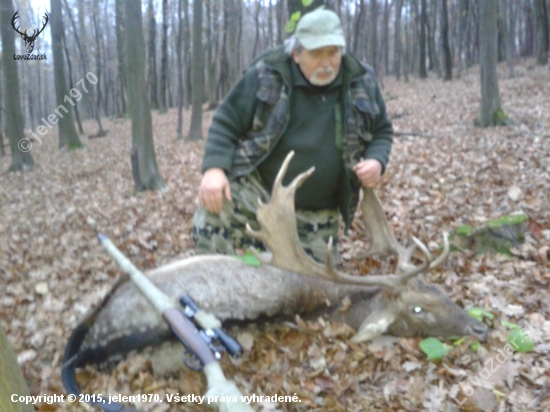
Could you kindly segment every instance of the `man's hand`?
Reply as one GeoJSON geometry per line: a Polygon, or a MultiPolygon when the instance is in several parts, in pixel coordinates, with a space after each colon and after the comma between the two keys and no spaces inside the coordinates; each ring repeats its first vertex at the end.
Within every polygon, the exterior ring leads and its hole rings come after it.
{"type": "Polygon", "coordinates": [[[206,207],[207,210],[212,213],[218,214],[222,211],[223,195],[229,201],[231,201],[230,185],[224,171],[219,168],[210,168],[205,171],[201,183],[199,191],[199,202],[202,207],[206,207]]]}
{"type": "Polygon", "coordinates": [[[378,160],[372,159],[367,159],[360,162],[353,167],[353,171],[354,171],[364,187],[370,188],[374,188],[379,182],[381,178],[382,166],[378,160]]]}

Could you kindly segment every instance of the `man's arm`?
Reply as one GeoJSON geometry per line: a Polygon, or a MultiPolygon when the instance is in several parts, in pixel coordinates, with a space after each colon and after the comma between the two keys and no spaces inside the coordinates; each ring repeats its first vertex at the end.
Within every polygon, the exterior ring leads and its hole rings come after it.
{"type": "Polygon", "coordinates": [[[377,84],[375,92],[376,103],[381,111],[376,118],[373,133],[373,138],[365,152],[364,159],[352,168],[364,187],[374,188],[379,182],[388,162],[393,140],[392,136],[393,130],[391,122],[387,116],[385,103],[379,88],[377,84]]]}
{"type": "Polygon", "coordinates": [[[205,154],[203,159],[202,168],[203,173],[210,168],[219,168],[228,172],[231,168],[234,153],[239,142],[252,127],[253,119],[256,106],[256,94],[259,87],[258,75],[255,68],[251,68],[245,74],[228,94],[214,115],[208,134],[205,146],[205,154]]]}
{"type": "Polygon", "coordinates": [[[222,208],[224,196],[228,201],[232,201],[229,183],[226,173],[230,171],[234,153],[239,141],[251,127],[256,105],[256,95],[259,85],[257,72],[253,67],[243,77],[230,92],[216,112],[209,130],[205,150],[202,166],[203,176],[199,190],[199,202],[201,206],[206,208],[209,212],[219,214],[222,208]]]}
{"type": "Polygon", "coordinates": [[[374,159],[378,161],[382,167],[381,174],[383,174],[388,162],[393,140],[392,136],[393,132],[391,121],[388,119],[386,111],[386,106],[378,86],[376,86],[375,94],[376,102],[380,110],[380,112],[376,118],[373,130],[373,138],[366,149],[364,159],[374,159]]]}

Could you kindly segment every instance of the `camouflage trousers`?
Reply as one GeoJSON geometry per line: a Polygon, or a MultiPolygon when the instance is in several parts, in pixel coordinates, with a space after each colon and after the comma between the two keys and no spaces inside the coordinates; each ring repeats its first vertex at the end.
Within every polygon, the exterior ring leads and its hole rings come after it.
{"type": "MultiPolygon", "coordinates": [[[[197,248],[197,254],[224,254],[235,255],[237,249],[246,250],[251,246],[263,251],[265,247],[261,242],[247,235],[245,226],[247,221],[252,228],[259,231],[259,225],[256,219],[256,212],[258,205],[257,198],[261,199],[263,203],[268,203],[270,196],[256,177],[251,174],[240,178],[230,183],[232,203],[224,199],[222,211],[218,214],[214,214],[199,206],[196,209],[193,220],[193,239],[197,248]]],[[[316,211],[310,211],[297,209],[296,215],[299,239],[305,251],[319,262],[326,262],[327,245],[329,238],[333,236],[333,262],[337,262],[337,241],[339,226],[339,214],[337,209],[327,209],[316,211]]]]}

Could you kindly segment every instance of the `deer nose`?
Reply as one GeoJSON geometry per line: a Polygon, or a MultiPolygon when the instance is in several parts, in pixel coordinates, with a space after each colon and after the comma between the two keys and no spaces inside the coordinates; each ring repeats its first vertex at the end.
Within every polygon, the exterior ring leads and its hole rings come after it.
{"type": "Polygon", "coordinates": [[[482,341],[486,339],[488,332],[488,328],[485,324],[480,322],[475,322],[477,323],[471,324],[469,325],[468,330],[469,328],[469,333],[477,338],[482,341]]]}

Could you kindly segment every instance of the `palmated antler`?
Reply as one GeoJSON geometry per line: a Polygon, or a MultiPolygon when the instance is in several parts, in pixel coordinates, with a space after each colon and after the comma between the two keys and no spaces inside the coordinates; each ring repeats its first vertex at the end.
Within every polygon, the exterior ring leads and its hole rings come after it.
{"type": "Polygon", "coordinates": [[[381,203],[377,195],[373,189],[363,188],[363,198],[361,202],[362,217],[365,227],[365,234],[370,244],[363,258],[375,254],[394,254],[398,256],[397,273],[402,276],[407,280],[427,270],[431,270],[440,265],[448,256],[450,250],[449,246],[447,233],[443,233],[444,243],[444,247],[442,252],[436,260],[433,259],[427,247],[417,238],[413,237],[414,244],[407,248],[398,243],[390,229],[381,203]],[[427,260],[424,264],[414,267],[411,263],[412,256],[417,248],[426,256],[427,260]]]}
{"type": "MultiPolygon", "coordinates": [[[[263,242],[270,250],[273,256],[272,260],[268,263],[279,268],[310,276],[328,279],[337,283],[373,286],[383,286],[398,290],[402,288],[410,278],[427,269],[432,261],[429,251],[419,240],[413,239],[416,245],[426,256],[426,262],[413,270],[402,270],[400,275],[383,275],[362,277],[352,276],[339,272],[334,268],[332,260],[332,237],[329,241],[327,249],[327,265],[314,261],[303,249],[299,240],[295,214],[294,197],[297,189],[314,171],[314,167],[300,174],[287,186],[283,186],[282,182],[294,153],[292,150],[285,159],[274,182],[270,202],[264,205],[258,198],[259,206],[257,212],[257,219],[261,227],[260,231],[254,231],[247,223],[247,232],[253,237],[263,242]]],[[[399,254],[402,268],[409,261],[415,249],[405,249],[399,245],[389,230],[382,207],[373,191],[375,202],[372,206],[377,214],[382,214],[384,224],[376,224],[379,228],[374,228],[368,225],[372,237],[383,236],[380,240],[374,242],[376,251],[371,253],[389,252],[399,254]],[[408,260],[405,252],[409,254],[408,260]]]]}

